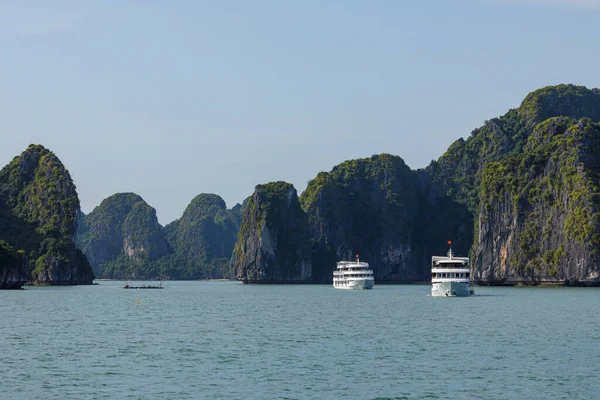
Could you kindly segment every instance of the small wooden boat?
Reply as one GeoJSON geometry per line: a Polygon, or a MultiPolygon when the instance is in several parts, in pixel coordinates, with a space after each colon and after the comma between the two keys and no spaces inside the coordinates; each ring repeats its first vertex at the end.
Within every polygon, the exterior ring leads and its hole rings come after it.
{"type": "Polygon", "coordinates": [[[164,289],[162,280],[159,285],[149,285],[135,286],[129,285],[129,284],[127,281],[123,288],[126,289],[164,289]]]}

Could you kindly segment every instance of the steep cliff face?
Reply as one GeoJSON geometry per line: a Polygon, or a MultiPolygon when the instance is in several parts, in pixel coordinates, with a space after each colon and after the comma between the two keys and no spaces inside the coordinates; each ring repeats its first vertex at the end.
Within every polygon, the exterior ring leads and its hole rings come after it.
{"type": "Polygon", "coordinates": [[[94,276],[86,257],[76,248],[74,240],[79,212],[79,200],[71,177],[58,158],[50,151],[39,145],[32,145],[0,171],[0,238],[6,241],[13,249],[20,250],[23,258],[22,265],[24,269],[29,262],[32,268],[30,279],[37,284],[91,284],[94,276]]]}
{"type": "Polygon", "coordinates": [[[31,279],[30,270],[28,263],[23,254],[17,253],[9,244],[0,239],[0,289],[20,289],[25,283],[31,279]]]}
{"type": "Polygon", "coordinates": [[[200,194],[193,199],[184,212],[181,218],[166,226],[165,229],[168,241],[183,264],[180,267],[182,276],[189,278],[226,278],[233,277],[233,272],[230,268],[230,262],[241,221],[240,212],[242,205],[231,210],[227,210],[226,205],[222,198],[214,194],[200,194]]]}
{"type": "MultiPolygon", "coordinates": [[[[428,193],[430,207],[427,214],[428,236],[438,243],[444,243],[441,238],[435,238],[435,226],[441,222],[445,223],[448,238],[457,238],[455,248],[464,255],[471,248],[471,255],[479,265],[476,273],[482,283],[512,280],[560,280],[558,272],[551,268],[552,276],[540,266],[532,276],[532,264],[528,267],[531,257],[521,258],[513,250],[512,267],[506,267],[511,259],[506,255],[510,247],[496,236],[493,246],[483,243],[491,239],[485,235],[498,229],[505,229],[505,236],[513,232],[512,238],[526,226],[530,226],[531,213],[547,213],[538,205],[520,210],[519,214],[509,214],[506,210],[512,207],[520,207],[510,195],[495,193],[496,188],[483,181],[484,177],[488,180],[497,168],[511,168],[518,165],[520,175],[530,165],[520,164],[523,159],[529,160],[534,155],[540,161],[539,146],[545,143],[543,138],[554,137],[557,128],[547,124],[555,117],[564,117],[575,120],[583,118],[600,119],[600,90],[571,85],[560,85],[546,87],[530,93],[518,108],[511,110],[501,117],[487,121],[481,128],[475,129],[467,140],[460,139],[454,143],[442,157],[430,165],[426,170],[430,183],[428,193]],[[505,221],[498,227],[500,216],[514,218],[512,227],[505,221]],[[499,266],[514,270],[498,274],[499,266]],[[493,260],[501,254],[502,263],[498,264],[493,260]],[[506,196],[506,201],[498,201],[506,196]],[[516,265],[524,263],[517,269],[516,265]],[[494,195],[494,201],[489,200],[494,195]]],[[[545,252],[545,259],[549,261],[552,250],[559,256],[566,248],[565,242],[562,248],[549,244],[542,246],[536,243],[532,248],[545,252]]],[[[549,178],[540,172],[536,175],[527,175],[531,186],[549,178]]],[[[563,168],[554,165],[558,152],[548,164],[548,175],[555,167],[554,175],[563,174],[563,168]]],[[[558,229],[562,229],[562,219],[567,218],[568,210],[563,216],[553,216],[558,229]]],[[[581,276],[570,275],[564,278],[585,280],[589,278],[584,272],[581,276]]],[[[433,248],[434,253],[441,252],[441,248],[433,248]]],[[[546,153],[551,148],[546,144],[546,153]]],[[[542,185],[543,191],[548,189],[542,185]]]]}
{"type": "Polygon", "coordinates": [[[81,218],[80,229],[77,239],[77,244],[87,256],[95,272],[99,277],[110,278],[132,278],[153,276],[150,264],[169,253],[169,248],[157,219],[155,209],[150,206],[139,196],[133,193],[118,193],[106,199],[89,214],[81,218]]]}
{"type": "Polygon", "coordinates": [[[600,90],[571,85],[546,86],[529,94],[518,108],[511,110],[501,117],[486,121],[482,127],[475,129],[467,140],[459,139],[436,161],[432,162],[425,170],[431,182],[428,192],[430,208],[427,213],[428,235],[434,253],[443,255],[443,245],[446,239],[454,238],[453,246],[459,254],[466,254],[472,247],[476,234],[475,229],[478,225],[480,207],[481,177],[483,171],[489,163],[526,152],[526,144],[536,125],[549,118],[563,116],[575,119],[588,117],[594,120],[600,120],[600,90]],[[441,223],[442,227],[436,228],[441,223]]]}
{"type": "Polygon", "coordinates": [[[549,119],[538,125],[525,147],[525,152],[487,165],[482,173],[482,185],[477,234],[474,245],[473,258],[474,278],[485,283],[545,282],[562,281],[594,285],[599,284],[600,240],[600,124],[584,119],[577,121],[562,117],[549,119]]]}
{"type": "Polygon", "coordinates": [[[311,258],[311,247],[309,238],[307,217],[300,206],[296,191],[291,184],[283,182],[275,182],[257,186],[254,193],[246,205],[238,238],[234,251],[233,260],[237,278],[245,282],[270,283],[289,283],[310,281],[312,277],[311,258]]]}
{"type": "Polygon", "coordinates": [[[422,221],[424,209],[423,184],[416,173],[410,170],[400,157],[383,154],[364,159],[347,161],[333,168],[331,172],[321,172],[310,182],[301,196],[301,203],[308,214],[311,237],[313,241],[313,279],[318,282],[330,282],[337,260],[353,260],[354,253],[371,265],[377,282],[428,280],[429,272],[425,252],[426,246],[422,221]]]}

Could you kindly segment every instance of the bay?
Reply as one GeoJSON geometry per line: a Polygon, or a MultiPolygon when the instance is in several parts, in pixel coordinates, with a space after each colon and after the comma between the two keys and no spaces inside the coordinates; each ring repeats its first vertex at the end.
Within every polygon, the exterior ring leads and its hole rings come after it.
{"type": "Polygon", "coordinates": [[[340,291],[326,285],[244,285],[238,282],[166,282],[164,290],[122,290],[123,282],[101,281],[95,286],[55,287],[28,287],[24,290],[0,292],[0,374],[2,399],[297,399],[482,399],[550,398],[561,399],[595,399],[600,388],[600,331],[598,327],[600,292],[594,288],[503,288],[475,287],[476,295],[469,298],[431,298],[429,285],[376,285],[373,291],[340,291]]]}

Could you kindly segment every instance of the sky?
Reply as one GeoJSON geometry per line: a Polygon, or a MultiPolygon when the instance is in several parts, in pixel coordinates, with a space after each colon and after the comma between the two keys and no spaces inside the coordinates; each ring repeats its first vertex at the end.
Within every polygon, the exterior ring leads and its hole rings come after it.
{"type": "Polygon", "coordinates": [[[280,180],[292,182],[300,194],[315,175],[345,160],[385,153],[399,155],[412,169],[423,168],[443,154],[452,142],[519,104],[528,93],[540,87],[564,83],[600,88],[600,0],[443,0],[437,1],[363,0],[176,0],[70,0],[1,0],[0,9],[0,168],[33,143],[44,145],[58,155],[76,183],[83,211],[87,214],[105,198],[117,192],[136,192],[155,208],[162,225],[179,217],[194,196],[201,193],[217,193],[232,207],[252,193],[256,184],[280,180]]]}

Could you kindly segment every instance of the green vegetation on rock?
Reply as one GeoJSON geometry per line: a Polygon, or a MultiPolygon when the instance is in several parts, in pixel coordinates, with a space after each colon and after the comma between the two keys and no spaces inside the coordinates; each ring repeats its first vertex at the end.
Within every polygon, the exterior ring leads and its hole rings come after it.
{"type": "MultiPolygon", "coordinates": [[[[600,91],[573,85],[559,85],[536,90],[528,95],[519,108],[510,111],[502,117],[487,121],[483,127],[476,129],[466,141],[459,140],[437,161],[433,162],[427,169],[432,181],[430,199],[466,208],[469,213],[458,213],[457,226],[467,233],[476,278],[484,282],[559,280],[589,281],[598,279],[593,257],[598,229],[595,203],[597,195],[597,126],[593,121],[600,121],[600,91]]],[[[429,213],[433,221],[445,220],[435,213],[429,213]]]]}
{"type": "Polygon", "coordinates": [[[13,248],[21,251],[25,267],[31,274],[29,279],[38,284],[91,284],[94,276],[87,260],[75,247],[74,240],[79,212],[79,201],[74,184],[69,174],[55,154],[39,145],[30,145],[27,150],[13,160],[0,171],[0,239],[4,240],[13,248]]]}
{"type": "Polygon", "coordinates": [[[214,194],[200,194],[192,200],[180,218],[165,227],[167,239],[180,260],[179,275],[184,278],[232,278],[234,274],[230,262],[241,220],[240,212],[241,206],[233,210],[228,210],[222,198],[214,194]]]}
{"type": "Polygon", "coordinates": [[[227,210],[224,202],[219,196],[212,194],[202,194],[193,199],[179,220],[174,221],[163,228],[158,222],[155,209],[150,206],[139,196],[133,193],[118,193],[106,199],[88,215],[82,216],[77,243],[88,257],[98,276],[103,278],[142,279],[166,278],[171,279],[198,279],[232,277],[233,273],[229,265],[241,218],[238,211],[227,210]]]}
{"type": "Polygon", "coordinates": [[[153,264],[157,260],[169,254],[169,249],[161,227],[158,222],[154,208],[150,207],[141,197],[133,193],[118,193],[106,199],[89,214],[81,217],[79,233],[77,237],[77,244],[87,256],[97,276],[104,278],[119,278],[123,279],[138,278],[151,278],[160,276],[163,272],[153,264]]]}
{"type": "Polygon", "coordinates": [[[519,106],[473,130],[469,138],[456,140],[441,157],[422,170],[413,171],[397,156],[382,154],[363,159],[345,161],[328,172],[319,172],[299,198],[290,183],[276,182],[257,186],[252,196],[228,211],[221,197],[205,193],[194,198],[180,218],[163,228],[157,222],[155,210],[133,193],[113,195],[88,215],[80,214],[78,196],[70,176],[54,154],[35,144],[0,171],[0,270],[6,286],[17,286],[27,278],[39,283],[90,283],[92,276],[86,257],[72,244],[78,223],[80,230],[77,241],[100,277],[147,278],[162,276],[183,279],[236,277],[249,282],[329,282],[337,260],[354,258],[355,253],[374,267],[377,282],[428,280],[430,255],[446,253],[446,240],[452,240],[456,255],[470,255],[474,278],[485,284],[549,281],[600,284],[600,94],[600,90],[571,85],[547,86],[529,94],[519,106]]]}
{"type": "Polygon", "coordinates": [[[2,240],[0,240],[0,289],[18,289],[29,280],[32,278],[24,256],[24,250],[15,251],[9,244],[2,240]]]}
{"type": "Polygon", "coordinates": [[[0,239],[0,269],[9,268],[17,268],[19,261],[16,251],[9,245],[4,241],[0,239]]]}
{"type": "Polygon", "coordinates": [[[310,281],[312,276],[310,242],[307,217],[300,206],[295,188],[290,183],[278,181],[256,186],[254,194],[247,202],[244,210],[242,222],[232,260],[238,279],[249,282],[276,282],[289,283],[310,281]]]}
{"type": "Polygon", "coordinates": [[[370,158],[346,161],[334,167],[331,172],[321,172],[309,184],[299,199],[308,215],[312,242],[312,259],[314,280],[321,282],[331,281],[336,262],[340,260],[353,260],[355,253],[373,266],[375,277],[378,281],[425,280],[429,276],[428,265],[425,261],[425,233],[422,225],[425,200],[419,175],[409,168],[400,157],[381,153],[370,158]]]}
{"type": "Polygon", "coordinates": [[[499,265],[491,274],[496,279],[518,279],[526,277],[532,280],[545,280],[557,278],[563,280],[588,280],[594,273],[587,268],[598,263],[598,248],[600,242],[600,124],[584,119],[577,121],[564,117],[555,117],[538,124],[525,147],[525,152],[488,164],[483,170],[481,190],[480,230],[499,238],[503,251],[512,262],[503,266],[489,254],[495,254],[484,234],[475,238],[475,261],[478,270],[486,271],[485,265],[499,265]],[[498,210],[503,210],[507,217],[498,215],[498,210]]]}

